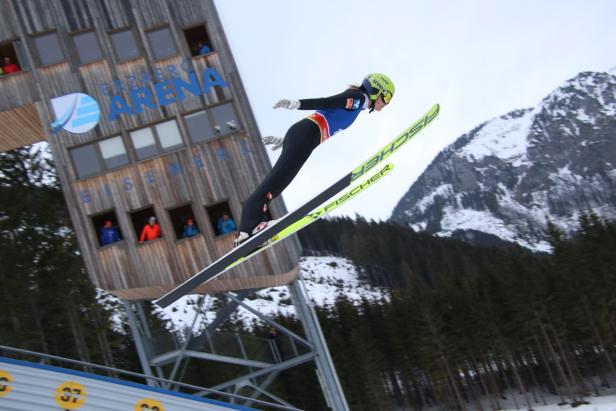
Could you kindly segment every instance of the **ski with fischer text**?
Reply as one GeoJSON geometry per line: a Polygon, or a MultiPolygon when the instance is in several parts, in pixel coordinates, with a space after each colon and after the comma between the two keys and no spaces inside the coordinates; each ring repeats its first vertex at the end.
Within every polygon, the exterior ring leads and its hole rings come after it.
{"type": "Polygon", "coordinates": [[[300,207],[284,216],[271,225],[249,238],[243,243],[218,259],[154,302],[161,308],[165,308],[200,285],[224,271],[239,260],[248,256],[270,239],[274,239],[280,233],[306,217],[324,203],[365,175],[384,160],[397,151],[433,121],[438,116],[440,109],[436,103],[427,113],[373,155],[359,166],[300,207]]]}
{"type": "Polygon", "coordinates": [[[250,258],[258,254],[273,245],[294,234],[328,214],[343,204],[355,197],[366,189],[372,186],[391,171],[394,166],[390,163],[385,166],[379,171],[363,182],[357,185],[332,201],[305,216],[281,231],[273,237],[268,240],[264,245],[260,246],[248,255],[237,260],[215,276],[206,281],[213,279],[250,258]]]}

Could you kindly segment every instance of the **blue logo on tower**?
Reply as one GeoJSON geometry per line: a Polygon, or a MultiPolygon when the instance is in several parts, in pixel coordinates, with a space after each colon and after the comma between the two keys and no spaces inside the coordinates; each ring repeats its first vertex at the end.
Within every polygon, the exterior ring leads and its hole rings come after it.
{"type": "Polygon", "coordinates": [[[80,93],[74,93],[55,98],[50,101],[55,115],[56,120],[51,124],[52,132],[56,133],[63,129],[72,133],[84,133],[93,129],[99,123],[101,115],[101,110],[96,100],[92,97],[86,94],[80,93]]]}

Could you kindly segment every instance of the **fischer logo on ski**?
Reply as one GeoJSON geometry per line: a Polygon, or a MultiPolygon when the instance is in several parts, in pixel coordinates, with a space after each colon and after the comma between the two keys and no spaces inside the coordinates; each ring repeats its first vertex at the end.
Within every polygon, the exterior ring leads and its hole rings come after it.
{"type": "Polygon", "coordinates": [[[387,164],[386,166],[363,183],[355,187],[351,190],[327,205],[316,211],[308,214],[311,218],[317,219],[330,212],[334,209],[338,207],[342,204],[355,196],[361,192],[366,188],[379,180],[384,176],[388,174],[393,168],[393,164],[387,164]]]}
{"type": "Polygon", "coordinates": [[[351,181],[355,180],[371,169],[383,160],[388,157],[417,134],[431,122],[439,113],[439,106],[437,103],[427,114],[415,123],[399,136],[387,145],[371,158],[352,172],[351,181]]]}
{"type": "Polygon", "coordinates": [[[214,277],[212,279],[256,255],[273,245],[299,231],[326,215],[347,201],[371,186],[376,182],[380,180],[390,172],[395,167],[391,163],[386,165],[379,171],[372,176],[367,180],[348,191],[334,201],[323,207],[307,215],[291,225],[287,227],[273,237],[264,245],[259,247],[248,255],[237,260],[214,277]]]}

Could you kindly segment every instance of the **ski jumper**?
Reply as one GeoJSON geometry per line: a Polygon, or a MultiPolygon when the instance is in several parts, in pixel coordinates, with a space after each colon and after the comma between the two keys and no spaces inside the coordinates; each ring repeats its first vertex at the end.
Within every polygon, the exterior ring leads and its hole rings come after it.
{"type": "Polygon", "coordinates": [[[246,201],[242,211],[241,222],[239,230],[250,234],[259,223],[267,219],[266,214],[270,201],[279,195],[292,181],[315,148],[338,132],[350,126],[355,120],[361,111],[367,107],[369,100],[361,89],[349,89],[339,94],[326,98],[306,99],[300,100],[299,110],[318,110],[292,125],[287,132],[284,138],[281,155],[273,167],[253,193],[246,201]]]}

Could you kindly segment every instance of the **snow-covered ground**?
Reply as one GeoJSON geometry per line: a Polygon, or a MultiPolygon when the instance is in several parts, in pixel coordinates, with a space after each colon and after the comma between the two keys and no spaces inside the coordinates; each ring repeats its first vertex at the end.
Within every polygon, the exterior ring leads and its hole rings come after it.
{"type": "MultiPolygon", "coordinates": [[[[562,405],[558,405],[562,400],[560,397],[536,388],[531,392],[527,392],[531,403],[533,411],[567,411],[571,410],[580,411],[616,411],[616,388],[599,388],[600,396],[589,395],[583,399],[590,404],[585,404],[574,407],[569,403],[562,405]]],[[[516,390],[507,390],[504,395],[507,399],[499,399],[501,408],[500,411],[527,411],[528,407],[522,395],[516,390]]],[[[493,404],[489,397],[483,397],[482,404],[485,410],[493,409],[493,404]]],[[[599,381],[595,379],[595,384],[599,386],[599,381]]],[[[565,401],[570,402],[568,398],[565,401]]],[[[589,380],[585,381],[590,384],[589,380]]],[[[469,410],[473,408],[469,407],[469,410]]]]}
{"type": "MultiPolygon", "coordinates": [[[[367,282],[362,280],[353,263],[345,258],[326,256],[302,257],[300,264],[301,273],[305,288],[312,303],[319,306],[333,305],[338,298],[344,297],[354,302],[359,302],[363,299],[374,301],[389,298],[386,290],[370,286],[367,282]]],[[[246,304],[269,317],[279,314],[287,316],[296,314],[286,286],[265,288],[255,294],[254,298],[243,300],[246,304]]],[[[192,326],[194,316],[198,308],[197,297],[188,295],[165,309],[156,309],[164,318],[170,320],[170,327],[176,329],[184,329],[192,326]]],[[[202,329],[215,318],[215,312],[213,308],[220,303],[216,297],[208,296],[200,311],[205,313],[194,326],[195,331],[202,329]]],[[[241,306],[231,317],[240,321],[249,329],[257,317],[241,306]]]]}
{"type": "MultiPolygon", "coordinates": [[[[590,403],[578,406],[574,408],[569,404],[559,406],[556,401],[553,404],[544,406],[533,406],[533,411],[563,411],[567,410],[584,411],[616,411],[616,395],[609,395],[607,396],[603,396],[586,398],[586,401],[590,403]]],[[[516,411],[515,407],[503,409],[503,411],[516,411]]],[[[517,410],[524,410],[527,408],[521,405],[517,410]]]]}
{"type": "MultiPolygon", "coordinates": [[[[558,405],[561,401],[560,397],[544,392],[540,392],[535,388],[536,399],[532,392],[528,392],[529,398],[531,402],[532,411],[616,411],[616,389],[613,388],[609,389],[601,388],[601,396],[588,396],[583,399],[590,404],[585,404],[574,407],[569,403],[562,405],[558,405]]],[[[509,390],[504,393],[505,399],[499,399],[500,408],[497,411],[528,411],[528,407],[522,395],[516,390],[509,390]]],[[[483,410],[493,410],[495,405],[492,398],[484,395],[481,400],[483,410]]],[[[468,402],[466,407],[467,411],[478,411],[476,404],[468,402]]],[[[437,406],[426,407],[425,411],[441,411],[443,407],[437,406]]],[[[404,409],[399,409],[395,411],[401,411],[404,409]]],[[[406,407],[403,411],[407,411],[406,407]]],[[[570,402],[570,399],[565,400],[570,402]]]]}

